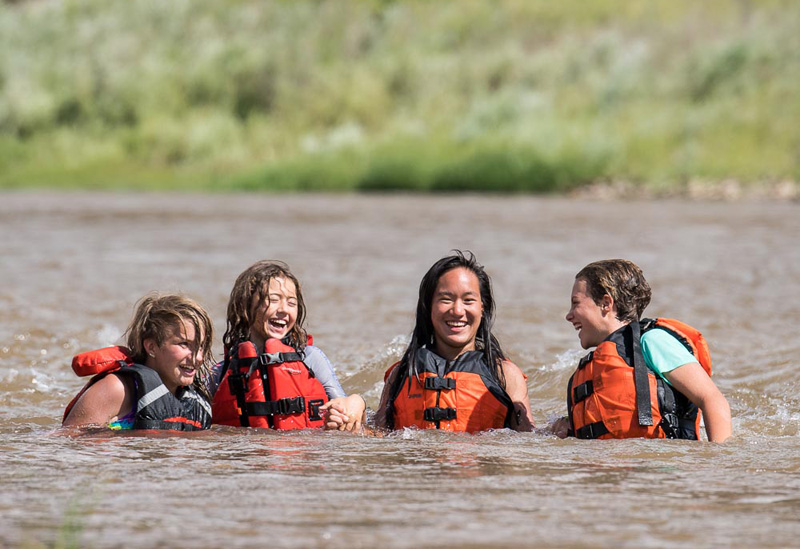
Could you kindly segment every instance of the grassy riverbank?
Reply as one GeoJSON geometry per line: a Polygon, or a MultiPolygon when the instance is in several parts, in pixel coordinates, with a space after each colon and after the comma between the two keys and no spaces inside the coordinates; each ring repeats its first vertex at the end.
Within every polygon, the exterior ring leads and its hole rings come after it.
{"type": "Polygon", "coordinates": [[[615,1],[475,0],[435,2],[345,0],[280,2],[199,0],[174,2],[85,0],[0,3],[0,188],[120,188],[226,190],[466,190],[508,192],[562,192],[609,179],[656,191],[707,181],[734,180],[745,186],[761,186],[783,180],[800,180],[800,12],[800,4],[779,0],[619,2],[615,1]]]}

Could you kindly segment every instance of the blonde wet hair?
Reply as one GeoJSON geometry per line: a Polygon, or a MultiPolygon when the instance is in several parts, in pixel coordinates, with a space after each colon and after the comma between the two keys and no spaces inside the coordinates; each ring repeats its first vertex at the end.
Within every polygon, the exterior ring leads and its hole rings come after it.
{"type": "Polygon", "coordinates": [[[194,348],[202,352],[203,360],[193,384],[196,390],[210,399],[207,383],[214,362],[212,353],[213,325],[209,315],[201,305],[189,297],[173,294],[160,295],[156,292],[145,296],[137,302],[134,315],[125,333],[127,340],[127,346],[135,363],[146,364],[147,354],[143,344],[146,339],[153,339],[160,347],[170,334],[171,330],[182,327],[184,321],[193,325],[195,331],[194,348]]]}

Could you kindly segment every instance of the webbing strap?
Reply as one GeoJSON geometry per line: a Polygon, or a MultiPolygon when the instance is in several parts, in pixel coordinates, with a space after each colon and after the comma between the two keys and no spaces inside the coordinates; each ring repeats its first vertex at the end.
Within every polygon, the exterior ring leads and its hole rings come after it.
{"type": "Polygon", "coordinates": [[[658,378],[657,383],[657,388],[659,396],[659,402],[661,406],[661,413],[662,417],[660,426],[664,432],[666,438],[671,439],[679,438],[678,433],[680,423],[676,411],[676,402],[674,393],[664,380],[658,378]]]}
{"type": "Polygon", "coordinates": [[[433,422],[445,420],[455,420],[457,415],[456,408],[449,408],[431,407],[424,410],[424,420],[427,421],[433,422]]]}
{"type": "Polygon", "coordinates": [[[573,389],[573,403],[575,404],[584,400],[594,392],[593,385],[593,380],[589,380],[579,385],[573,389]]]}
{"type": "Polygon", "coordinates": [[[287,415],[305,412],[305,400],[303,396],[299,396],[292,398],[284,398],[276,401],[258,402],[252,402],[246,403],[246,413],[250,416],[260,416],[287,415]]]}
{"type": "Polygon", "coordinates": [[[137,413],[142,411],[146,407],[165,395],[169,393],[169,391],[165,385],[161,384],[150,391],[144,395],[138,400],[137,405],[137,413]]]}
{"type": "Polygon", "coordinates": [[[425,389],[438,391],[443,390],[451,390],[456,388],[456,379],[452,378],[433,377],[429,377],[425,379],[425,389]]]}
{"type": "MultiPolygon", "coordinates": [[[[231,395],[236,397],[237,407],[239,410],[239,419],[241,427],[249,427],[250,425],[246,407],[246,395],[250,372],[244,374],[240,371],[241,367],[235,370],[231,370],[227,378],[231,395]]],[[[230,361],[231,357],[226,357],[226,363],[230,361]]],[[[249,359],[240,359],[243,362],[249,359]]],[[[254,360],[250,358],[251,361],[255,364],[254,360]]],[[[227,370],[228,365],[224,366],[227,370]]]]}
{"type": "Polygon", "coordinates": [[[632,356],[634,372],[634,378],[636,397],[638,424],[641,426],[653,426],[653,421],[651,407],[650,389],[647,368],[645,364],[641,348],[641,334],[639,320],[635,320],[628,325],[630,329],[632,349],[632,356]]]}
{"type": "Polygon", "coordinates": [[[279,364],[289,362],[302,362],[304,357],[302,354],[295,352],[286,352],[284,353],[280,352],[278,353],[264,353],[259,356],[259,360],[262,365],[279,364]]]}
{"type": "Polygon", "coordinates": [[[603,422],[599,421],[591,424],[588,424],[580,428],[575,431],[575,436],[580,439],[595,439],[609,432],[603,422]]]}

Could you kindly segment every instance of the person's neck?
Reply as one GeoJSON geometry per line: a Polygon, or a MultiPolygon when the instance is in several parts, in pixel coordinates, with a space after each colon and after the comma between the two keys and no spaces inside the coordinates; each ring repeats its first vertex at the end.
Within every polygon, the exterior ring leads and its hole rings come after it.
{"type": "Polygon", "coordinates": [[[625,321],[621,321],[615,318],[613,318],[608,322],[605,337],[611,336],[611,334],[628,325],[630,322],[625,321]]]}
{"type": "Polygon", "coordinates": [[[255,346],[257,350],[259,353],[264,352],[266,340],[265,338],[261,338],[257,336],[251,335],[250,340],[255,346]]]}
{"type": "Polygon", "coordinates": [[[449,362],[455,361],[460,356],[467,352],[475,350],[475,345],[473,344],[460,347],[453,347],[440,344],[436,342],[433,349],[435,353],[449,362]]]}

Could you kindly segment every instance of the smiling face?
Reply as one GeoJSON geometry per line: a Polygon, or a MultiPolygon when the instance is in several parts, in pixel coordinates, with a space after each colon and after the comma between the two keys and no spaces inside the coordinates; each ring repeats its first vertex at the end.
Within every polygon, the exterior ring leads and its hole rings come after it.
{"type": "Polygon", "coordinates": [[[463,353],[475,349],[475,340],[482,318],[483,307],[478,279],[474,273],[468,269],[461,267],[445,272],[439,279],[431,304],[431,320],[433,327],[436,353],[448,360],[453,360],[463,353]]]}
{"type": "Polygon", "coordinates": [[[586,280],[580,278],[575,280],[572,290],[570,309],[566,316],[566,320],[571,323],[577,331],[582,348],[587,349],[597,346],[609,335],[625,324],[616,318],[616,310],[613,304],[613,300],[607,295],[603,296],[600,304],[596,303],[588,293],[586,280]]]}
{"type": "Polygon", "coordinates": [[[267,299],[260,303],[256,311],[255,318],[250,328],[251,339],[259,349],[263,349],[266,340],[271,338],[282,339],[289,334],[295,325],[298,314],[298,300],[296,287],[293,281],[282,277],[276,277],[269,280],[267,299]]]}
{"type": "Polygon", "coordinates": [[[148,338],[143,341],[144,348],[147,353],[147,359],[145,365],[158,372],[167,389],[172,393],[176,393],[178,387],[191,385],[194,380],[197,370],[203,363],[203,350],[199,349],[196,341],[204,341],[203,333],[197,339],[194,325],[184,320],[178,324],[167,328],[165,336],[161,344],[154,339],[148,338]]]}

